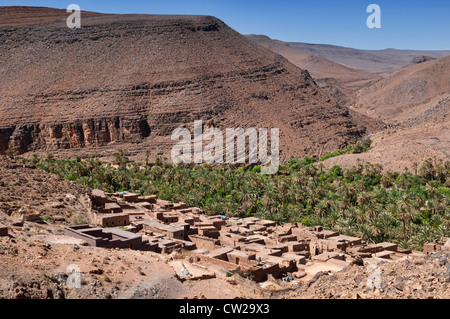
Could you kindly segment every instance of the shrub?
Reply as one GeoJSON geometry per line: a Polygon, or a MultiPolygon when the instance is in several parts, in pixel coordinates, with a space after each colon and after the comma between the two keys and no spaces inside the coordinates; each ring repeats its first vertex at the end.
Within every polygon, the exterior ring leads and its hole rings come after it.
{"type": "Polygon", "coordinates": [[[75,225],[84,225],[89,223],[85,216],[78,214],[72,218],[72,224],[75,225]]]}

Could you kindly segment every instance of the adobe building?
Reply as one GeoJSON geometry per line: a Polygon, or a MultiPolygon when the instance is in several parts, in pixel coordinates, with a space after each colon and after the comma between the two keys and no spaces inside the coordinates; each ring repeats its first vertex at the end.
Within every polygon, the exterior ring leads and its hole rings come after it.
{"type": "Polygon", "coordinates": [[[158,222],[160,221],[154,221],[146,220],[142,222],[143,230],[149,232],[154,232],[165,235],[169,238],[174,239],[178,239],[183,240],[187,237],[186,232],[189,232],[189,224],[184,224],[181,226],[168,225],[158,222]]]}
{"type": "MultiPolygon", "coordinates": [[[[259,282],[267,279],[270,275],[278,279],[289,273],[300,272],[313,276],[318,269],[329,269],[329,271],[337,271],[362,258],[366,261],[371,260],[394,260],[405,257],[414,258],[420,255],[409,250],[398,249],[396,244],[389,243],[367,244],[360,238],[342,235],[335,231],[327,230],[320,226],[307,227],[299,223],[290,223],[279,227],[275,222],[252,217],[242,218],[229,218],[220,215],[208,216],[202,209],[195,207],[190,208],[184,203],[175,203],[159,199],[155,196],[145,196],[124,192],[109,194],[93,190],[93,207],[96,224],[106,227],[116,227],[131,224],[133,232],[143,232],[145,240],[157,253],[166,253],[178,248],[192,252],[188,253],[205,262],[219,266],[226,271],[235,270],[239,267],[253,280],[259,282]]],[[[133,237],[125,236],[118,242],[114,242],[120,235],[96,228],[84,231],[78,230],[78,236],[90,239],[93,244],[108,246],[113,241],[115,245],[124,246],[133,241],[133,237]]],[[[444,248],[434,243],[425,246],[425,252],[434,252],[444,248]]]]}
{"type": "Polygon", "coordinates": [[[256,261],[256,254],[249,252],[236,250],[230,251],[232,252],[227,253],[227,260],[237,265],[239,265],[244,262],[245,263],[249,262],[251,260],[256,261]]]}
{"type": "Polygon", "coordinates": [[[119,214],[97,214],[97,224],[103,227],[109,227],[126,226],[130,224],[130,215],[125,213],[121,213],[119,214]]]}
{"type": "Polygon", "coordinates": [[[161,221],[164,223],[168,224],[177,223],[179,219],[179,217],[177,214],[173,213],[169,210],[161,209],[159,209],[155,211],[150,213],[149,215],[152,217],[161,221]]]}
{"type": "Polygon", "coordinates": [[[195,235],[190,235],[188,236],[190,241],[194,243],[198,249],[205,249],[210,251],[218,249],[223,248],[222,244],[219,240],[202,236],[201,236],[194,234],[195,235]]]}
{"type": "Polygon", "coordinates": [[[147,202],[151,204],[156,204],[157,200],[157,196],[153,195],[149,195],[151,196],[139,196],[138,199],[138,203],[147,202]]]}
{"type": "Polygon", "coordinates": [[[139,195],[137,194],[131,193],[127,193],[122,196],[122,197],[124,201],[132,203],[135,203],[139,202],[139,195]]]}
{"type": "Polygon", "coordinates": [[[81,239],[87,242],[90,246],[108,248],[114,248],[140,250],[155,251],[157,246],[151,244],[147,241],[143,241],[142,236],[129,232],[114,228],[104,229],[88,225],[81,225],[77,226],[69,226],[64,229],[64,233],[65,235],[81,239]]]}
{"type": "Polygon", "coordinates": [[[91,191],[91,195],[90,197],[92,202],[94,206],[103,206],[108,203],[113,202],[112,200],[108,198],[104,191],[97,189],[95,189],[91,191]]]}
{"type": "Polygon", "coordinates": [[[425,254],[429,254],[437,252],[441,250],[441,245],[439,245],[435,242],[433,243],[426,243],[424,246],[424,250],[423,250],[425,254]]]}
{"type": "Polygon", "coordinates": [[[114,203],[107,203],[104,205],[104,209],[106,212],[113,213],[118,213],[122,212],[122,209],[120,205],[116,203],[112,202],[114,203]]]}

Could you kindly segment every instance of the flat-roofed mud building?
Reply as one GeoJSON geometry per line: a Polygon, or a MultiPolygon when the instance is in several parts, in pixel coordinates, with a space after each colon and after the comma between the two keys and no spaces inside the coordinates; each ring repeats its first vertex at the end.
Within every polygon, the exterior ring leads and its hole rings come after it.
{"type": "Polygon", "coordinates": [[[72,226],[64,228],[64,235],[70,236],[84,240],[90,245],[96,247],[141,250],[155,250],[155,246],[148,243],[148,241],[143,240],[142,236],[129,232],[113,228],[104,229],[88,225],[80,225],[78,226],[72,226]]]}

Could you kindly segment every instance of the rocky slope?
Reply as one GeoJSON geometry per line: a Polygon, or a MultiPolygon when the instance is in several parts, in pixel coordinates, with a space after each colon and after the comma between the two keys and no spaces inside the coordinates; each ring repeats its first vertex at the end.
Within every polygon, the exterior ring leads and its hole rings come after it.
{"type": "Polygon", "coordinates": [[[394,262],[388,261],[378,263],[378,265],[352,266],[346,268],[340,272],[334,274],[320,273],[308,283],[297,291],[289,295],[289,298],[312,299],[448,299],[450,295],[450,254],[447,250],[439,253],[427,255],[423,258],[412,260],[405,259],[394,262]],[[379,281],[375,279],[374,272],[379,274],[379,281]]]}
{"type": "Polygon", "coordinates": [[[22,26],[17,26],[11,17],[7,26],[2,26],[0,36],[0,113],[0,152],[4,152],[11,141],[17,153],[46,149],[73,149],[99,147],[118,149],[116,144],[132,143],[138,152],[149,149],[154,153],[168,154],[174,144],[169,136],[176,127],[191,127],[194,120],[202,119],[207,127],[215,126],[219,128],[278,127],[281,133],[280,141],[283,157],[313,155],[340,147],[351,139],[366,134],[366,126],[336,100],[318,87],[307,71],[300,70],[282,57],[263,48],[243,37],[216,18],[200,16],[99,15],[94,17],[82,16],[82,29],[70,30],[62,21],[22,26]]]}
{"type": "Polygon", "coordinates": [[[414,163],[421,163],[428,158],[442,159],[447,162],[450,157],[450,134],[448,128],[450,124],[450,57],[446,57],[411,66],[385,76],[371,85],[358,91],[354,109],[359,112],[386,122],[390,127],[373,135],[373,149],[366,153],[348,155],[328,160],[327,166],[337,164],[348,166],[355,165],[358,159],[375,163],[382,163],[386,169],[401,171],[406,167],[411,170],[414,163]]]}
{"type": "Polygon", "coordinates": [[[11,162],[6,160],[4,156],[0,156],[0,213],[3,213],[0,219],[0,223],[5,220],[7,224],[14,224],[24,219],[36,220],[40,221],[47,219],[59,223],[70,223],[73,217],[80,215],[85,215],[90,206],[88,203],[88,189],[74,182],[63,179],[55,175],[47,173],[29,166],[25,166],[19,162],[11,162]],[[29,219],[27,216],[34,217],[29,219]]]}
{"type": "MultiPolygon", "coordinates": [[[[31,167],[24,167],[18,163],[9,161],[0,156],[0,224],[8,227],[9,236],[0,236],[0,299],[78,299],[82,298],[97,299],[180,299],[187,298],[230,299],[237,298],[258,299],[262,297],[250,287],[237,283],[235,279],[219,275],[201,280],[180,280],[174,264],[185,263],[190,266],[189,256],[181,252],[174,252],[169,255],[143,251],[107,249],[87,246],[82,240],[64,235],[63,230],[78,213],[86,218],[86,208],[82,200],[89,190],[72,182],[31,167]],[[69,272],[76,265],[81,273],[80,287],[75,288],[68,286],[69,272]],[[17,217],[22,208],[33,210],[42,218],[30,220],[17,217]]],[[[353,264],[338,272],[319,272],[310,279],[304,278],[295,289],[274,294],[273,298],[310,299],[427,298],[450,298],[450,252],[443,250],[437,253],[419,257],[379,261],[380,288],[368,289],[367,282],[374,270],[370,264],[361,265],[353,264]]],[[[214,272],[214,267],[203,264],[201,268],[214,272]]]]}
{"type": "Polygon", "coordinates": [[[378,75],[349,67],[344,65],[304,51],[291,47],[289,43],[272,39],[266,36],[258,35],[247,35],[246,37],[252,41],[284,57],[299,68],[306,69],[311,75],[319,86],[335,98],[342,104],[347,105],[351,105],[355,99],[355,88],[359,88],[373,81],[378,79],[378,75]]]}
{"type": "MultiPolygon", "coordinates": [[[[418,51],[387,50],[376,52],[368,52],[331,46],[313,45],[296,45],[275,40],[262,36],[247,36],[253,41],[283,56],[296,65],[310,70],[316,81],[323,89],[350,108],[353,116],[369,117],[386,123],[386,128],[374,127],[371,138],[374,142],[372,150],[363,154],[351,154],[330,159],[325,162],[327,167],[337,164],[349,167],[356,165],[358,160],[382,164],[386,170],[402,171],[406,167],[411,170],[414,163],[421,163],[426,159],[431,157],[448,160],[450,153],[450,136],[448,132],[450,109],[449,99],[450,85],[450,56],[437,59],[427,56],[420,55],[418,51]],[[353,69],[338,63],[344,57],[349,60],[354,59],[353,63],[346,63],[365,69],[363,62],[368,59],[375,63],[372,67],[387,67],[397,69],[405,65],[409,65],[402,69],[388,73],[372,74],[362,70],[353,69]],[[418,55],[417,59],[412,59],[412,55],[418,55]],[[332,61],[323,58],[328,56],[332,61]]],[[[438,57],[449,52],[443,51],[431,54],[438,57]]],[[[365,125],[370,126],[372,120],[365,125]]]]}
{"type": "Polygon", "coordinates": [[[359,80],[370,79],[376,78],[376,76],[370,73],[361,70],[348,67],[344,65],[310,53],[293,48],[286,42],[275,40],[263,35],[247,35],[246,37],[256,43],[266,48],[283,56],[296,66],[303,69],[307,69],[313,77],[315,79],[331,78],[343,83],[359,80]]]}
{"type": "Polygon", "coordinates": [[[258,297],[249,292],[241,289],[220,278],[212,278],[208,280],[182,283],[177,277],[173,268],[167,262],[171,260],[183,258],[175,254],[165,256],[150,252],[96,248],[87,246],[80,239],[64,236],[63,231],[64,227],[72,224],[74,218],[88,220],[87,211],[90,207],[88,196],[90,190],[78,184],[29,166],[24,167],[19,163],[6,160],[4,156],[0,156],[0,225],[8,227],[9,236],[0,236],[0,299],[105,299],[109,298],[132,299],[198,298],[204,295],[210,298],[258,297]],[[81,273],[81,288],[71,288],[68,284],[68,267],[78,266],[81,273]]]}
{"type": "MultiPolygon", "coordinates": [[[[54,22],[61,21],[59,22],[64,22],[70,14],[64,9],[59,9],[43,7],[10,6],[5,7],[0,7],[0,26],[21,26],[54,22]]],[[[93,12],[82,11],[82,16],[97,16],[101,14],[93,12]]]]}
{"type": "Polygon", "coordinates": [[[368,115],[382,119],[391,123],[400,123],[410,118],[415,117],[438,104],[442,100],[447,99],[450,92],[450,56],[443,58],[425,62],[408,67],[385,76],[374,83],[358,91],[356,109],[368,115]]]}

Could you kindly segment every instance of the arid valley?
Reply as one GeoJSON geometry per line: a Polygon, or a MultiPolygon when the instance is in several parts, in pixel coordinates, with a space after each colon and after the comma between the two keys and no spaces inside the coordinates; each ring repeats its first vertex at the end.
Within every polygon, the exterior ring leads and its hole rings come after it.
{"type": "Polygon", "coordinates": [[[365,50],[333,45],[283,41],[256,34],[241,34],[219,18],[206,15],[112,14],[82,11],[81,28],[68,28],[69,13],[64,9],[24,6],[0,6],[0,299],[448,299],[450,293],[450,50],[365,50]],[[276,173],[263,174],[270,161],[252,161],[252,150],[258,149],[260,155],[264,145],[274,156],[274,146],[279,146],[276,173]],[[179,148],[195,152],[186,162],[174,162],[175,132],[188,132],[190,142],[179,148]],[[279,144],[273,134],[270,145],[251,141],[266,128],[279,131],[279,144]],[[232,136],[232,154],[217,151],[230,141],[225,133],[232,127],[247,133],[241,138],[232,136]],[[204,133],[198,158],[196,137],[190,141],[199,120],[204,133]]]}

